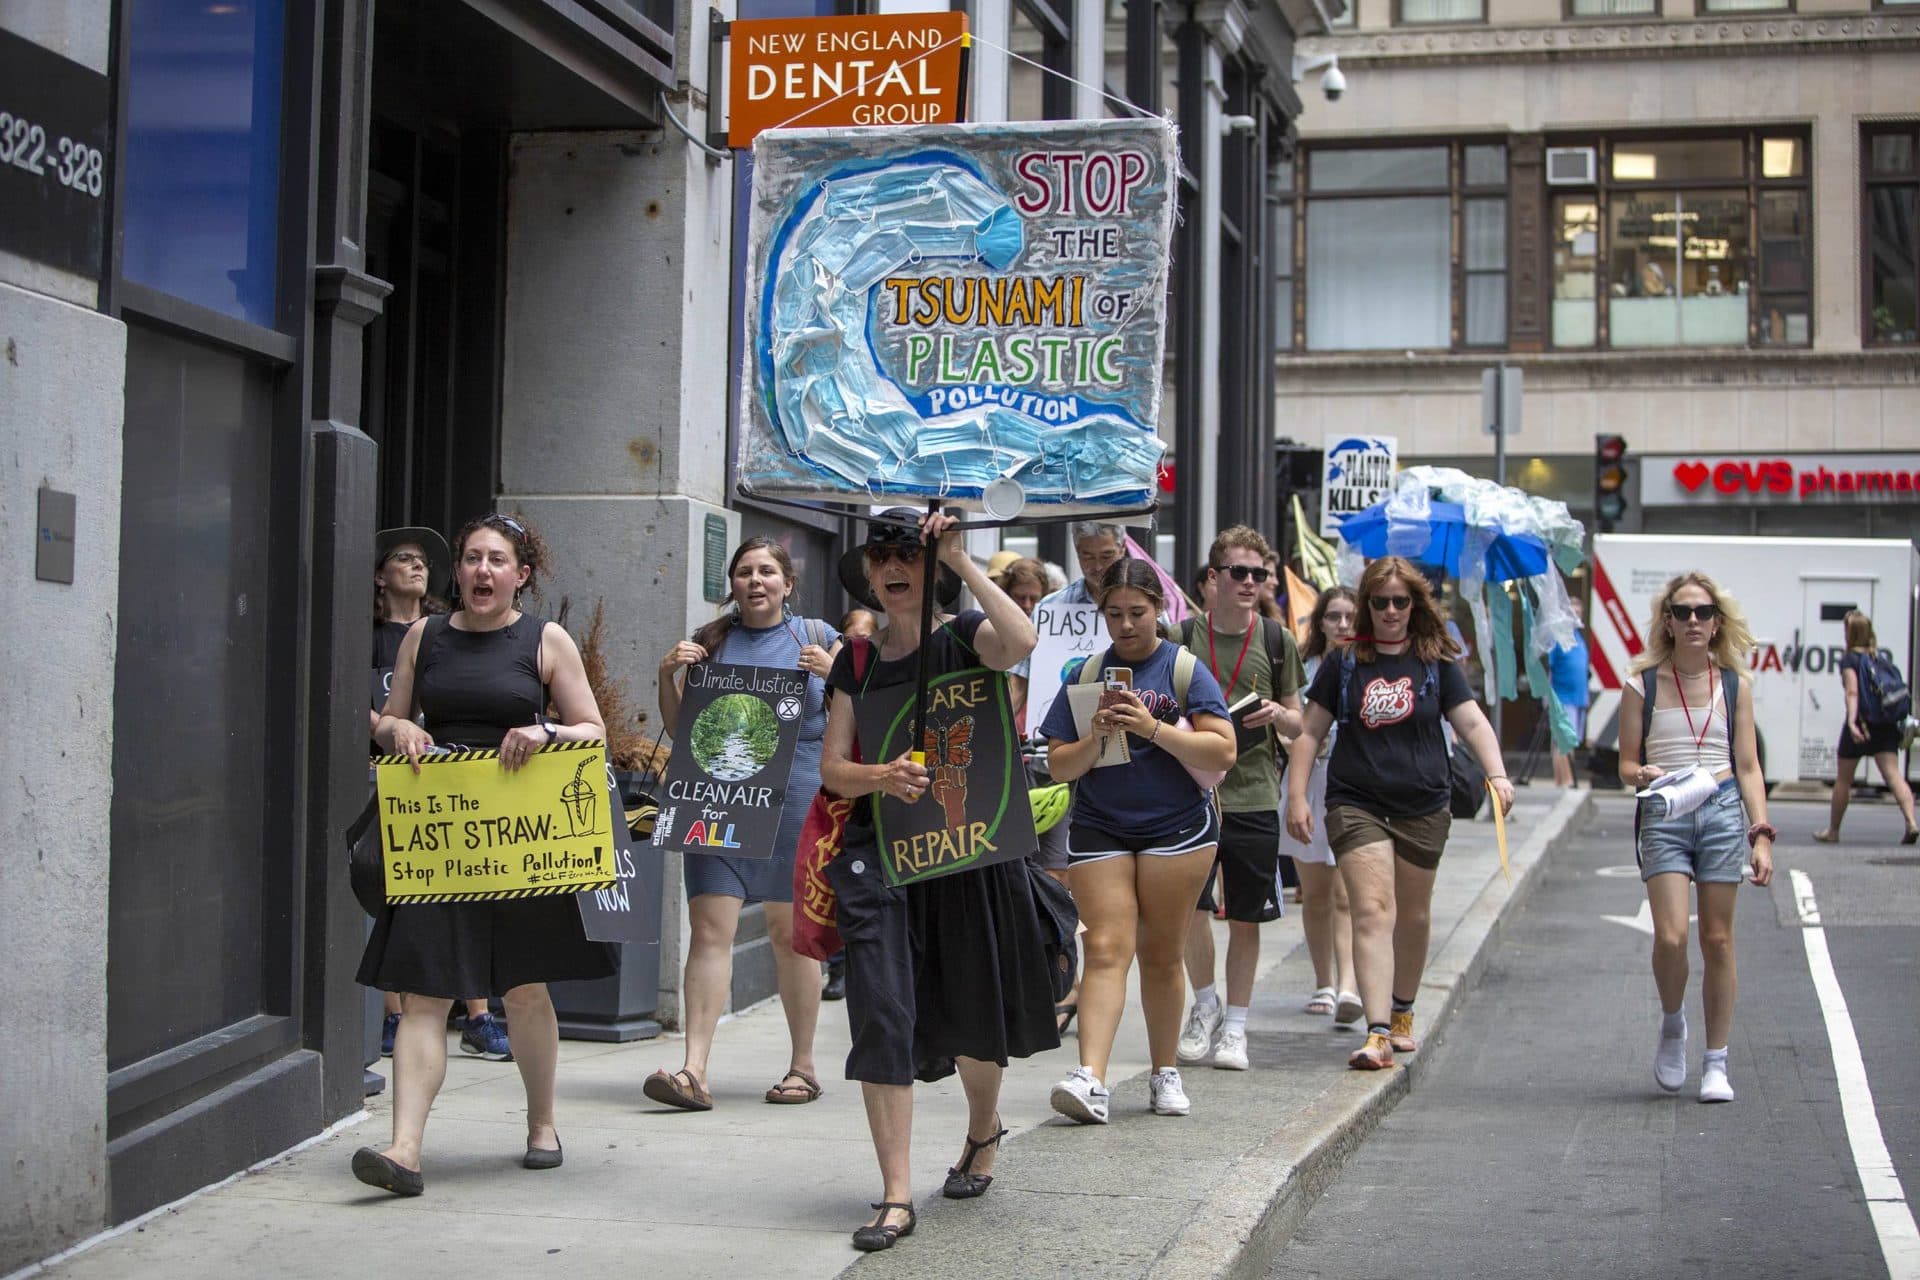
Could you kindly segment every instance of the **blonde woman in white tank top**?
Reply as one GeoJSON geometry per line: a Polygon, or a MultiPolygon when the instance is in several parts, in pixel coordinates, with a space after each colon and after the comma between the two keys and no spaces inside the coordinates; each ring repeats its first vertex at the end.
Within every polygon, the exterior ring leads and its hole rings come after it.
{"type": "Polygon", "coordinates": [[[1646,633],[1647,646],[1623,692],[1620,710],[1620,780],[1635,790],[1683,769],[1698,769],[1719,784],[1707,799],[1691,811],[1668,818],[1663,799],[1642,800],[1636,820],[1636,852],[1654,921],[1653,970],[1663,1012],[1653,1071],[1661,1089],[1677,1093],[1687,1078],[1685,995],[1688,976],[1689,882],[1697,887],[1707,1045],[1699,1095],[1701,1102],[1731,1102],[1727,1055],[1736,986],[1733,922],[1736,895],[1748,864],[1756,886],[1771,882],[1773,829],[1766,819],[1766,795],[1753,724],[1752,689],[1745,675],[1752,637],[1736,603],[1705,575],[1689,572],[1671,580],[1656,599],[1646,633]],[[1646,689],[1653,692],[1651,727],[1642,735],[1646,689]],[[1728,671],[1735,672],[1733,706],[1725,695],[1728,671]]]}

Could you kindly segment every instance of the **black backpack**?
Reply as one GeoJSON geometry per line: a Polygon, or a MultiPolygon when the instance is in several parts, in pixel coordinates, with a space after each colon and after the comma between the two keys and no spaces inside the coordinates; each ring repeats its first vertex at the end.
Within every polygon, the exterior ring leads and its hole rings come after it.
{"type": "Polygon", "coordinates": [[[1859,705],[1862,718],[1867,724],[1879,726],[1897,726],[1910,714],[1912,706],[1911,693],[1899,670],[1889,659],[1878,653],[1860,654],[1857,670],[1859,681],[1859,705]]]}

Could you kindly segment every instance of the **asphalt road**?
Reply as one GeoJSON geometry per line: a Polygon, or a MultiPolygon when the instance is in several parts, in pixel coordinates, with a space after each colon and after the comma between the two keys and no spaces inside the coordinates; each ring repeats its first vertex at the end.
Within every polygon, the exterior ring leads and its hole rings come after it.
{"type": "Polygon", "coordinates": [[[1852,1159],[1832,1057],[1787,870],[1804,870],[1817,898],[1835,968],[1855,1026],[1886,1145],[1911,1201],[1920,1185],[1920,848],[1899,847],[1900,817],[1890,804],[1859,805],[1847,816],[1845,845],[1819,846],[1808,837],[1825,819],[1825,805],[1776,803],[1770,816],[1782,830],[1772,889],[1743,888],[1735,923],[1741,986],[1730,1050],[1735,1103],[1710,1107],[1695,1100],[1704,1032],[1697,949],[1688,1003],[1690,1078],[1679,1096],[1658,1092],[1650,1074],[1659,1011],[1648,964],[1650,934],[1606,916],[1634,918],[1645,898],[1632,865],[1630,803],[1603,795],[1589,829],[1563,850],[1507,926],[1500,950],[1456,1017],[1417,1088],[1366,1141],[1268,1272],[1273,1278],[1436,1277],[1882,1277],[1888,1275],[1852,1159]]]}

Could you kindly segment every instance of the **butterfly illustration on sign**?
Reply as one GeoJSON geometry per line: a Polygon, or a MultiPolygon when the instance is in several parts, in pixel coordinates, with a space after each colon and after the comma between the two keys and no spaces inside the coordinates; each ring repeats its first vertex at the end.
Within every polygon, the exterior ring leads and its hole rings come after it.
{"type": "Polygon", "coordinates": [[[930,724],[925,728],[923,745],[927,767],[932,777],[931,794],[944,809],[949,827],[963,827],[966,822],[967,771],[973,763],[972,741],[975,725],[974,717],[969,715],[954,720],[946,725],[930,724]]]}

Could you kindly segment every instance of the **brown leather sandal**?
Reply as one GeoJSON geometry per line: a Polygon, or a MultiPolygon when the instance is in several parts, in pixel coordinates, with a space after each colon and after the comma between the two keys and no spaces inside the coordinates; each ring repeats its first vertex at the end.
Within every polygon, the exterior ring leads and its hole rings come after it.
{"type": "Polygon", "coordinates": [[[797,1069],[790,1069],[765,1095],[765,1101],[770,1104],[783,1105],[803,1105],[818,1099],[822,1093],[822,1088],[815,1078],[797,1069]],[[791,1080],[797,1080],[801,1083],[797,1086],[787,1084],[791,1080]]]}
{"type": "Polygon", "coordinates": [[[710,1111],[713,1107],[711,1093],[684,1068],[670,1074],[658,1069],[643,1083],[643,1094],[649,1099],[667,1106],[693,1111],[710,1111]],[[680,1086],[683,1079],[686,1087],[680,1086]]]}

